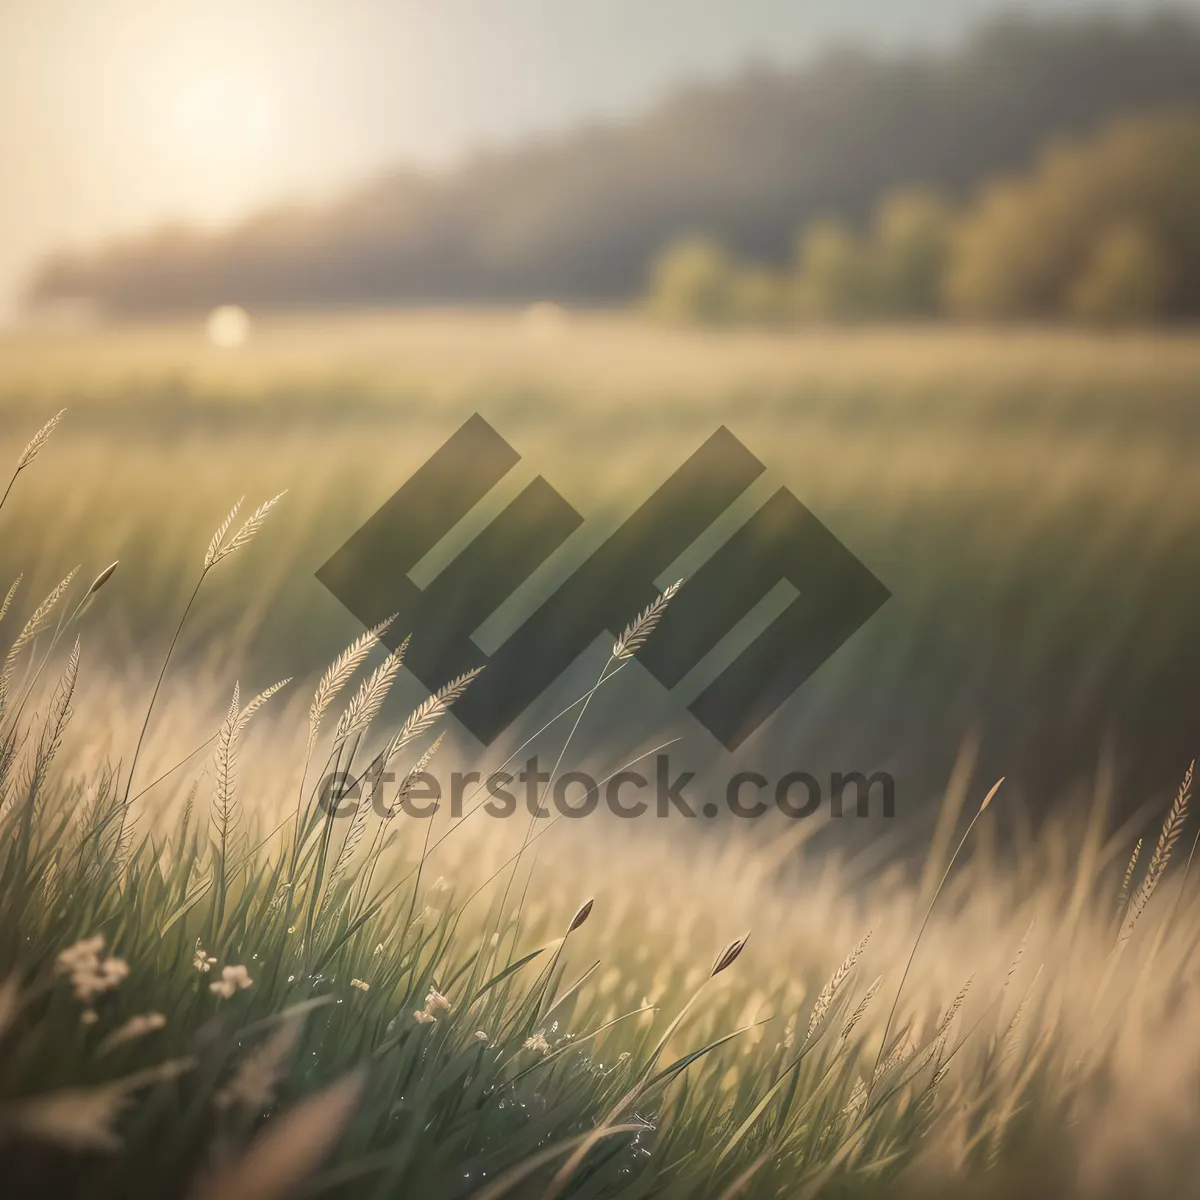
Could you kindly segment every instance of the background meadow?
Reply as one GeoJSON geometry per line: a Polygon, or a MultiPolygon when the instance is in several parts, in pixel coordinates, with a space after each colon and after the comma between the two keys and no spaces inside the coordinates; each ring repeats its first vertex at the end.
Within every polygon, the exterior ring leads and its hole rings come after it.
{"type": "MultiPolygon", "coordinates": [[[[518,601],[526,612],[720,424],[726,424],[768,467],[733,518],[744,519],[776,486],[786,485],[887,585],[893,597],[741,751],[746,762],[893,772],[909,814],[941,788],[963,740],[978,733],[987,768],[1039,799],[1090,778],[1103,753],[1112,757],[1130,808],[1169,786],[1192,735],[1197,658],[1193,593],[1199,574],[1194,455],[1200,349],[1189,335],[904,329],[786,333],[665,329],[624,316],[525,313],[337,315],[264,319],[246,346],[225,352],[210,345],[196,321],[107,329],[88,335],[11,335],[0,344],[0,385],[13,455],[30,429],[63,405],[69,410],[58,438],[59,471],[26,479],[13,499],[2,553],[8,574],[29,571],[27,602],[76,564],[123,559],[110,604],[95,614],[98,659],[123,674],[156,661],[190,589],[189,548],[236,498],[289,493],[253,566],[238,564],[229,585],[207,592],[184,634],[183,655],[202,659],[219,641],[224,688],[249,671],[259,680],[315,670],[357,631],[353,622],[312,573],[472,412],[481,411],[523,458],[484,514],[497,512],[516,486],[540,472],[585,518],[584,526],[518,601]]],[[[679,733],[701,765],[716,752],[701,729],[673,721],[673,701],[646,677],[623,692],[642,726],[679,733]]]]}
{"type": "Polygon", "coordinates": [[[631,1200],[1038,1196],[1117,1200],[1200,1194],[1200,995],[1192,801],[1200,659],[1200,34],[1195,1],[1090,0],[1004,14],[983,0],[854,0],[837,6],[616,0],[398,5],[366,0],[211,0],[203,6],[47,0],[0,14],[0,630],[0,1172],[5,1196],[209,1200],[320,1197],[631,1200]],[[482,660],[722,424],[766,466],[763,476],[657,581],[684,580],[776,490],[786,486],[886,586],[891,598],[733,753],[688,716],[686,704],[769,617],[760,607],[669,694],[605,630],[491,746],[481,747],[453,715],[468,678],[420,683],[317,582],[316,570],[475,412],[510,443],[521,461],[410,574],[423,587],[538,474],[584,518],[578,531],[472,634],[482,660]],[[665,750],[698,810],[737,771],[890,774],[896,811],[785,817],[491,818],[469,790],[463,817],[418,818],[398,803],[414,772],[490,771],[526,757],[602,780],[665,750]],[[317,803],[333,769],[398,777],[340,819],[317,803]]]}
{"type": "MultiPolygon", "coordinates": [[[[1190,336],[924,330],[785,333],[666,330],[627,316],[498,312],[276,318],[235,351],[215,350],[198,322],[6,337],[0,357],[10,459],[48,412],[68,411],[3,508],[5,570],[26,573],[8,619],[11,636],[67,569],[121,563],[78,620],[82,650],[55,761],[39,770],[45,738],[26,738],[7,768],[5,823],[21,830],[0,873],[13,917],[4,936],[17,1007],[1,1035],[24,1047],[5,1073],[11,1178],[35,1195],[49,1172],[78,1195],[226,1188],[221,1195],[415,1190],[450,1195],[838,1194],[886,1189],[1152,1195],[1191,1179],[1187,1080],[1194,1060],[1194,942],[1180,867],[1156,887],[1187,824],[1184,790],[1159,833],[1194,738],[1195,404],[1200,352],[1190,336]],[[362,632],[311,576],[314,569],[470,412],[480,410],[581,512],[592,544],[723,421],[884,580],[894,597],[738,755],[741,766],[891,769],[899,819],[678,823],[380,819],[310,824],[299,873],[290,872],[312,689],[327,663],[362,632]],[[222,511],[244,491],[255,503],[287,488],[252,543],[216,566],[183,630],[136,761],[132,758],[154,678],[222,511]],[[284,675],[294,679],[236,734],[236,772],[226,751],[237,706],[284,675]],[[101,932],[107,947],[82,970],[53,966],[63,946],[101,932]],[[936,894],[958,838],[998,775],[1008,776],[936,894]],[[129,969],[88,1007],[76,981],[102,977],[107,953],[129,969]],[[738,960],[704,983],[723,946],[749,931],[738,960]],[[244,967],[251,985],[216,995],[225,967],[244,967]],[[557,941],[585,900],[595,905],[564,947],[557,941]],[[932,896],[938,897],[907,976],[906,961],[932,896]],[[308,1102],[331,1143],[304,1134],[308,1102]],[[1121,883],[1140,837],[1141,865],[1121,883]]],[[[539,754],[611,769],[675,735],[682,764],[732,771],[647,676],[615,682],[568,744],[561,721],[537,742],[539,754]]],[[[538,722],[534,711],[486,754],[447,717],[437,769],[497,761],[538,722]]],[[[370,753],[427,693],[402,674],[360,749],[370,753]]],[[[53,650],[30,725],[59,720],[65,642],[53,650]]],[[[567,699],[587,689],[608,650],[605,637],[562,684],[567,699]]]]}

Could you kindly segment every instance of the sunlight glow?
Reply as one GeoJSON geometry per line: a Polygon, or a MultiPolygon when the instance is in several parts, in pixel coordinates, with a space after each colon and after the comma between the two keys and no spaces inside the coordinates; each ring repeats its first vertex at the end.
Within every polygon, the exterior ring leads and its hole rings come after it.
{"type": "Polygon", "coordinates": [[[263,84],[252,76],[216,71],[200,75],[186,83],[177,94],[174,110],[174,124],[181,150],[195,158],[215,162],[240,162],[262,153],[268,146],[277,125],[274,98],[263,84]]]}

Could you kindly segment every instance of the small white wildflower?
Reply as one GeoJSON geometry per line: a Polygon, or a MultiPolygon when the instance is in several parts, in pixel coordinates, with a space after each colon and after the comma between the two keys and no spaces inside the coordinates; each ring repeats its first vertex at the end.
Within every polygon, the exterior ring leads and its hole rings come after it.
{"type": "Polygon", "coordinates": [[[254,981],[249,977],[246,966],[225,966],[222,971],[222,979],[210,984],[210,991],[226,999],[231,998],[238,990],[250,987],[254,981]]]}
{"type": "Polygon", "coordinates": [[[64,973],[92,970],[97,966],[105,944],[103,934],[97,934],[89,938],[80,940],[58,954],[57,959],[58,970],[64,973]]]}
{"type": "Polygon", "coordinates": [[[358,978],[351,979],[351,987],[355,988],[366,993],[369,989],[370,985],[366,982],[358,978]]]}
{"type": "Polygon", "coordinates": [[[129,974],[128,964],[122,959],[113,957],[103,957],[104,937],[98,934],[90,938],[79,941],[59,954],[56,961],[58,972],[68,974],[76,999],[90,1007],[92,1001],[98,996],[117,987],[129,974]]]}
{"type": "Polygon", "coordinates": [[[108,958],[102,962],[99,972],[99,977],[103,982],[106,990],[116,987],[121,982],[128,977],[129,969],[127,962],[119,958],[108,958]]]}
{"type": "Polygon", "coordinates": [[[197,938],[194,952],[193,965],[196,970],[205,973],[209,972],[218,959],[208,955],[206,951],[202,948],[200,939],[197,938]]]}
{"type": "Polygon", "coordinates": [[[424,1009],[414,1010],[413,1017],[418,1024],[425,1024],[435,1022],[437,1019],[433,1014],[424,1009]]]}
{"type": "Polygon", "coordinates": [[[435,987],[431,987],[425,999],[425,1009],[430,1012],[435,1012],[439,1011],[448,1012],[452,1007],[450,1002],[447,997],[438,991],[435,987]]]}
{"type": "Polygon", "coordinates": [[[530,1050],[544,1054],[549,1053],[550,1047],[543,1033],[539,1032],[525,1040],[524,1045],[524,1049],[530,1050]]]}

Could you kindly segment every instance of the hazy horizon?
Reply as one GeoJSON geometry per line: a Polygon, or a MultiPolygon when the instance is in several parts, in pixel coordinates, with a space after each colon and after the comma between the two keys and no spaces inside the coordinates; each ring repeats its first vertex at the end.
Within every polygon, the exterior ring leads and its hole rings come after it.
{"type": "MultiPolygon", "coordinates": [[[[60,246],[83,245],[169,222],[225,224],[273,202],[319,200],[398,166],[443,167],[477,152],[594,121],[632,116],[688,82],[726,77],[754,62],[797,64],[839,42],[893,50],[950,46],[990,15],[1009,10],[1052,16],[1090,10],[1136,14],[1165,7],[1145,0],[1065,0],[1019,5],[972,0],[792,4],[771,0],[698,4],[665,0],[651,6],[624,0],[553,5],[543,0],[513,0],[503,9],[474,0],[453,0],[432,11],[410,3],[255,0],[250,4],[219,0],[200,9],[135,0],[107,0],[102,8],[49,0],[35,8],[6,0],[0,4],[0,156],[8,168],[0,197],[0,314],[11,306],[17,288],[40,256],[60,246]]],[[[1168,6],[1198,11],[1200,0],[1168,6]]]]}

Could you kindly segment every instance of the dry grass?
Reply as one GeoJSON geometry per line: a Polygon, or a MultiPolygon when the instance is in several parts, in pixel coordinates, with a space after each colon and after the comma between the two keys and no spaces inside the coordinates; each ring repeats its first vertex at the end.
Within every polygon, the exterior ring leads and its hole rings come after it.
{"type": "MultiPolygon", "coordinates": [[[[232,585],[201,596],[179,650],[184,662],[199,662],[215,646],[227,699],[232,657],[263,682],[294,672],[298,640],[326,662],[360,632],[312,573],[473,410],[482,411],[523,456],[513,487],[542,472],[586,520],[531,590],[558,581],[722,421],[769,467],[738,515],[782,483],[798,495],[886,583],[895,598],[822,670],[821,683],[788,708],[796,755],[819,770],[890,764],[921,795],[942,783],[970,726],[985,730],[982,764],[1039,790],[1062,791],[1091,770],[1099,747],[1111,737],[1119,788],[1139,791],[1168,784],[1167,766],[1191,755],[1192,682],[1200,665],[1200,626],[1190,599],[1200,582],[1200,476],[1191,468],[1200,445],[1200,342],[1192,336],[1101,338],[1035,332],[885,331],[782,336],[664,332],[615,317],[579,317],[553,342],[531,339],[513,314],[381,314],[265,322],[244,350],[225,354],[205,345],[197,326],[114,329],[74,338],[9,334],[0,348],[1,451],[15,459],[37,425],[69,402],[55,441],[56,473],[27,471],[9,504],[0,579],[27,571],[23,597],[45,594],[86,551],[90,571],[119,556],[114,601],[95,610],[93,649],[121,667],[114,689],[159,658],[195,580],[179,548],[204,537],[242,491],[261,498],[291,488],[254,563],[231,561],[232,585]]],[[[497,640],[534,596],[520,594],[490,630],[497,640]]]]}
{"type": "MultiPolygon", "coordinates": [[[[122,564],[84,612],[60,592],[61,638],[22,646],[9,695],[44,673],[19,717],[30,737],[1,763],[5,844],[0,864],[0,1162],[12,1195],[287,1195],[301,1184],[315,1195],[896,1195],[1181,1196],[1200,1185],[1192,1133],[1200,1114],[1200,969],[1185,870],[1170,854],[1188,830],[1187,786],[1154,797],[1166,823],[1140,878],[1130,857],[1143,821],[1111,815],[1112,775],[1099,772],[1087,812],[1055,807],[1014,856],[997,849],[1000,828],[1017,837],[1024,798],[1009,784],[990,801],[984,769],[964,751],[919,871],[814,846],[806,821],[761,840],[683,836],[666,822],[554,822],[551,829],[474,817],[456,827],[367,811],[358,824],[326,822],[312,804],[314,779],[329,756],[360,764],[395,753],[403,773],[427,754],[460,680],[426,703],[405,691],[373,635],[312,616],[318,589],[287,604],[298,579],[455,424],[456,408],[435,412],[428,388],[423,425],[377,480],[340,456],[309,456],[330,437],[305,422],[281,445],[239,418],[177,446],[162,429],[131,433],[117,407],[70,435],[71,412],[1,513],[9,556],[43,582],[17,593],[22,624],[62,575],[68,547],[122,564]],[[183,629],[136,764],[129,754],[215,519],[243,488],[264,495],[293,487],[252,544],[214,569],[183,629]],[[266,654],[298,679],[253,724],[233,685],[256,635],[284,627],[266,654]],[[110,956],[129,968],[84,1005],[54,966],[64,948],[101,932],[95,977],[110,956]],[[237,847],[209,835],[234,801],[240,806],[237,847]],[[198,753],[144,796],[141,789],[194,749],[198,753]],[[324,720],[358,677],[341,720],[324,720]]],[[[732,337],[686,365],[662,337],[599,321],[571,362],[647,343],[637,389],[661,370],[698,395],[678,428],[698,430],[723,411],[748,442],[786,417],[795,490],[882,550],[902,531],[914,556],[899,629],[943,628],[951,660],[998,611],[1017,627],[1004,647],[1063,661],[1127,663],[1118,634],[1124,629],[1151,690],[1190,627],[1190,603],[1148,609],[1146,595],[1189,578],[1194,487],[1180,406],[1194,392],[1200,352],[1190,341],[1095,345],[1029,335],[999,343],[929,334],[918,341],[819,339],[799,346],[732,337]],[[1017,422],[1020,353],[1036,357],[1054,420],[1017,422]],[[1138,382],[1175,433],[1125,427],[1117,392],[1138,382]],[[780,374],[780,394],[752,387],[739,402],[735,369],[780,374]],[[1053,585],[1037,569],[1070,543],[1079,556],[1053,585]],[[940,494],[960,506],[931,536],[917,536],[940,494]],[[845,404],[870,378],[874,399],[861,429],[845,404]],[[937,377],[949,370],[962,386],[935,404],[937,377]],[[1153,610],[1155,628],[1135,632],[1125,621],[1153,610]],[[866,491],[887,503],[853,519],[866,491]]],[[[323,352],[365,357],[368,342],[419,372],[454,339],[431,317],[388,339],[389,323],[331,332],[323,352]]],[[[870,723],[854,673],[875,653],[915,703],[930,642],[917,637],[908,654],[873,643],[820,698],[870,723]]],[[[169,330],[99,339],[70,363],[96,385],[104,357],[151,372],[180,357],[169,330]]],[[[614,410],[585,395],[555,420],[591,437],[591,454],[627,435],[634,387],[618,371],[614,410]]],[[[480,373],[499,372],[502,354],[540,355],[536,343],[501,352],[506,317],[479,318],[480,373]]],[[[340,451],[366,451],[400,420],[360,414],[337,428],[340,451]]],[[[528,412],[504,433],[559,484],[538,456],[554,439],[528,412]]],[[[270,330],[248,368],[283,379],[270,330]]],[[[311,383],[311,347],[300,337],[288,361],[311,383]]],[[[611,734],[582,727],[571,758],[611,734]]],[[[567,731],[554,725],[543,744],[557,754],[567,731]]],[[[440,753],[458,762],[464,749],[452,736],[440,753]]],[[[629,480],[649,470],[635,446],[629,480]]]]}

